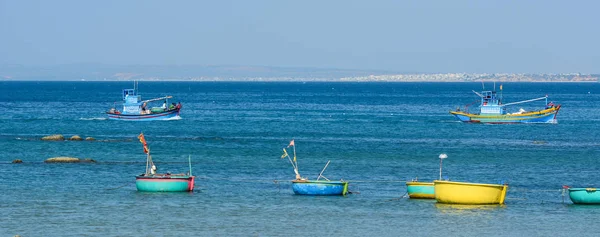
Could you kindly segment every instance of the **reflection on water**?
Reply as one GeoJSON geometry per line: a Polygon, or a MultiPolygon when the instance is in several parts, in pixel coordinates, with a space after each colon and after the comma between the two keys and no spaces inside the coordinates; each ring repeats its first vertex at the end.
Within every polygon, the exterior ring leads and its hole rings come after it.
{"type": "Polygon", "coordinates": [[[505,204],[489,205],[471,205],[451,204],[447,204],[435,203],[435,207],[440,213],[449,214],[458,214],[462,215],[467,214],[476,214],[496,211],[505,208],[505,204]]]}

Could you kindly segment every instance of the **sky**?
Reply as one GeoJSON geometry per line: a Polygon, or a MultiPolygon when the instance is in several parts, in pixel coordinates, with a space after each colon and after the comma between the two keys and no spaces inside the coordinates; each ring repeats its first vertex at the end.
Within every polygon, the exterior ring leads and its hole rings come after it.
{"type": "Polygon", "coordinates": [[[226,0],[209,1],[119,0],[85,1],[48,0],[0,0],[0,64],[33,65],[37,66],[88,63],[119,65],[232,65],[385,70],[401,72],[446,73],[464,72],[469,73],[600,73],[600,1],[590,0],[571,1],[487,0],[475,1],[453,0],[417,0],[413,1],[391,0],[356,1],[352,0],[304,0],[300,1],[226,0]]]}

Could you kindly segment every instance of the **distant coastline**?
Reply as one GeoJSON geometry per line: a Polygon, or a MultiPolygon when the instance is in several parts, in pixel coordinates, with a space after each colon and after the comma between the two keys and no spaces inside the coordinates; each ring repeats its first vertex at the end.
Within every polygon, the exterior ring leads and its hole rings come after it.
{"type": "Polygon", "coordinates": [[[134,80],[143,81],[208,81],[212,82],[219,81],[276,82],[295,81],[306,82],[310,81],[333,82],[468,82],[491,81],[514,82],[600,82],[600,74],[566,73],[439,73],[401,72],[377,70],[360,70],[316,68],[297,68],[254,66],[213,66],[191,65],[158,66],[146,65],[120,66],[97,64],[83,64],[44,66],[0,65],[0,81],[130,81],[134,80]]]}

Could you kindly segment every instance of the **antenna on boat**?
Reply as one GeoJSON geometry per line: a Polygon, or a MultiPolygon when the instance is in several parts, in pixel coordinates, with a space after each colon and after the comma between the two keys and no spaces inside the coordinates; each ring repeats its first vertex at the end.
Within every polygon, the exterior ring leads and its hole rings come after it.
{"type": "Polygon", "coordinates": [[[485,81],[481,80],[482,86],[482,90],[485,90],[485,87],[484,82],[485,81]]]}
{"type": "Polygon", "coordinates": [[[323,169],[320,173],[318,177],[317,176],[317,181],[322,177],[328,181],[330,181],[330,180],[326,178],[326,177],[322,175],[323,173],[330,163],[330,160],[328,160],[328,161],[323,169]]]}
{"type": "Polygon", "coordinates": [[[192,172],[191,159],[191,155],[188,156],[189,166],[189,176],[192,176],[192,172]]]}
{"type": "Polygon", "coordinates": [[[496,90],[496,85],[495,81],[493,82],[494,88],[493,86],[495,92],[496,90]]]}
{"type": "Polygon", "coordinates": [[[440,161],[440,165],[439,180],[442,180],[442,163],[443,159],[447,158],[448,156],[444,153],[443,153],[439,155],[440,161]]]}

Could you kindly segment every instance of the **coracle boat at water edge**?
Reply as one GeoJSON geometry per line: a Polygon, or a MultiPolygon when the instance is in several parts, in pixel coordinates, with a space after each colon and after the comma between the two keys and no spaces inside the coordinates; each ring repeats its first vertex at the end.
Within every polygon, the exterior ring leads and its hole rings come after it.
{"type": "MultiPolygon", "coordinates": [[[[552,102],[548,102],[548,96],[522,101],[503,104],[502,99],[502,93],[499,97],[494,89],[493,91],[483,91],[480,93],[473,91],[476,94],[481,98],[481,100],[478,113],[469,113],[467,105],[463,111],[459,108],[455,111],[451,111],[449,112],[462,122],[477,123],[493,123],[497,124],[508,123],[557,123],[556,117],[562,105],[556,105],[552,102]],[[507,106],[536,101],[539,100],[546,100],[546,107],[540,110],[527,112],[522,109],[517,112],[511,113],[507,113],[507,106]]],[[[500,85],[500,91],[502,91],[502,85],[500,85]]]]}
{"type": "Polygon", "coordinates": [[[434,180],[434,186],[435,198],[438,203],[453,204],[469,204],[474,205],[497,204],[503,204],[504,202],[508,186],[507,184],[494,184],[474,183],[434,180]]]}

